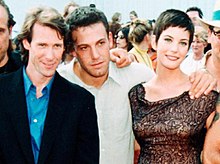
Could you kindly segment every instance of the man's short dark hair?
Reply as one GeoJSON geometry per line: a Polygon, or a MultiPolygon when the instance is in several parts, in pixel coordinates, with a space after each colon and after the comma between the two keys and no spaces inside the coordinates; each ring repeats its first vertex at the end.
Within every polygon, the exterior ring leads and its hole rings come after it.
{"type": "Polygon", "coordinates": [[[70,31],[73,31],[77,29],[77,28],[84,27],[97,23],[102,22],[105,27],[107,33],[109,33],[109,25],[106,17],[104,13],[96,8],[85,6],[84,7],[80,7],[76,9],[68,16],[66,21],[69,26],[70,31]]]}
{"type": "MultiPolygon", "coordinates": [[[[102,23],[104,26],[106,30],[107,35],[109,35],[109,25],[106,17],[104,13],[96,8],[91,7],[87,6],[83,6],[85,7],[80,7],[76,9],[70,14],[68,16],[66,20],[67,25],[68,23],[69,28],[69,32],[71,33],[81,27],[85,27],[98,23],[102,23]]],[[[69,34],[69,49],[73,49],[71,48],[74,43],[74,41],[71,34],[69,34]]]]}
{"type": "Polygon", "coordinates": [[[187,9],[186,12],[186,13],[192,11],[197,11],[199,15],[200,18],[203,18],[203,13],[201,9],[197,7],[191,7],[187,9]]]}

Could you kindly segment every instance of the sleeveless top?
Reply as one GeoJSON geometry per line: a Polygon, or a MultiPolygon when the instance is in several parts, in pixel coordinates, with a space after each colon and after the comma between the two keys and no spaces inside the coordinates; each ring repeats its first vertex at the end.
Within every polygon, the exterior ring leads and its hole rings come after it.
{"type": "Polygon", "coordinates": [[[180,163],[195,164],[200,163],[200,154],[202,150],[206,131],[205,126],[207,117],[215,110],[215,105],[217,100],[218,94],[217,92],[213,91],[208,95],[203,95],[196,99],[190,99],[189,95],[187,91],[178,96],[162,100],[151,102],[145,99],[145,90],[143,84],[138,84],[130,90],[129,95],[130,103],[132,111],[133,130],[137,141],[140,144],[141,150],[139,158],[139,164],[152,164],[165,163],[169,164],[174,163],[182,164],[180,163]]]}

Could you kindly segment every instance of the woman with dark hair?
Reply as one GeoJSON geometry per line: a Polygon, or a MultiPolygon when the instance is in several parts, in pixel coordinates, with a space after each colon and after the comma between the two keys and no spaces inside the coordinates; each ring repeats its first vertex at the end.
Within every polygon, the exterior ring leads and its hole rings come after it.
{"type": "Polygon", "coordinates": [[[191,99],[190,96],[189,91],[191,87],[191,83],[188,76],[181,71],[180,66],[181,62],[185,59],[186,55],[193,40],[194,26],[187,14],[179,10],[171,9],[162,13],[157,20],[154,29],[154,35],[152,39],[152,46],[157,52],[157,74],[151,80],[146,83],[142,83],[137,85],[130,90],[129,96],[132,112],[133,129],[135,137],[141,148],[138,164],[159,163],[184,163],[197,164],[201,163],[200,156],[203,147],[206,130],[215,113],[215,105],[218,97],[218,93],[214,91],[207,95],[203,95],[195,99],[191,99]]]}
{"type": "Polygon", "coordinates": [[[116,33],[115,37],[116,41],[116,46],[117,48],[121,48],[127,51],[130,51],[132,48],[133,47],[131,43],[128,38],[129,32],[129,28],[130,30],[129,26],[127,26],[120,28],[116,33]]]}

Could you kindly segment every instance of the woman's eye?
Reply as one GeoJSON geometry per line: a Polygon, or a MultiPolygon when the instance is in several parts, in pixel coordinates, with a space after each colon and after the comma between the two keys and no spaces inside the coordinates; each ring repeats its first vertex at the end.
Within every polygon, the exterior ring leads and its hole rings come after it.
{"type": "Polygon", "coordinates": [[[169,38],[168,38],[163,39],[167,42],[171,42],[173,41],[169,38]]]}
{"type": "Polygon", "coordinates": [[[179,43],[183,46],[187,46],[187,43],[185,42],[181,42],[179,43]]]}

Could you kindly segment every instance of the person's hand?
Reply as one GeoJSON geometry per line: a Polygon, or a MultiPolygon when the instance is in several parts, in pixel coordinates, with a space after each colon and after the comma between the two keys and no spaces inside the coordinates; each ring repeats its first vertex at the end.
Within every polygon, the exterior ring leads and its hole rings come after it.
{"type": "Polygon", "coordinates": [[[120,49],[118,48],[114,48],[116,49],[111,49],[110,52],[110,60],[113,62],[115,62],[117,67],[120,68],[125,67],[131,64],[133,61],[132,55],[128,54],[126,50],[120,49]]]}
{"type": "Polygon", "coordinates": [[[207,164],[219,164],[220,162],[220,126],[219,113],[218,113],[220,109],[220,105],[218,102],[216,109],[216,115],[213,121],[213,123],[212,125],[207,131],[204,144],[202,156],[202,163],[207,164]]]}
{"type": "Polygon", "coordinates": [[[217,86],[217,81],[206,69],[202,69],[200,70],[195,72],[190,75],[189,79],[192,84],[191,88],[189,92],[190,96],[191,99],[200,97],[203,93],[206,95],[210,93],[212,89],[213,90],[216,90],[217,86]]]}

